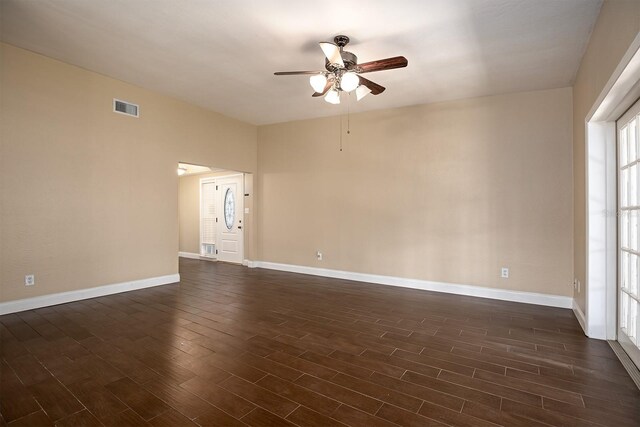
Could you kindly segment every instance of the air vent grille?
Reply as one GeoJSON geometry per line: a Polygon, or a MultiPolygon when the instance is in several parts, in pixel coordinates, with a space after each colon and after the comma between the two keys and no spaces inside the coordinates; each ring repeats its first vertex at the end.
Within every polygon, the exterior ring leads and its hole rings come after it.
{"type": "Polygon", "coordinates": [[[114,99],[113,102],[114,113],[115,112],[135,117],[139,117],[139,106],[135,104],[128,102],[116,99],[114,99]]]}

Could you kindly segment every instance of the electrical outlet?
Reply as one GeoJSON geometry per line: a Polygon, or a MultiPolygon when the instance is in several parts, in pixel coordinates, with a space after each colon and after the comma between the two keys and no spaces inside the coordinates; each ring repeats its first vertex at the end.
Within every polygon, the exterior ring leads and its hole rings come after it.
{"type": "Polygon", "coordinates": [[[323,257],[322,251],[321,253],[319,249],[316,253],[316,256],[318,261],[322,261],[323,257]]]}
{"type": "Polygon", "coordinates": [[[501,278],[509,278],[509,268],[505,267],[502,267],[501,272],[501,278]]]}
{"type": "Polygon", "coordinates": [[[25,286],[34,286],[35,284],[35,276],[33,275],[25,275],[25,286]]]}

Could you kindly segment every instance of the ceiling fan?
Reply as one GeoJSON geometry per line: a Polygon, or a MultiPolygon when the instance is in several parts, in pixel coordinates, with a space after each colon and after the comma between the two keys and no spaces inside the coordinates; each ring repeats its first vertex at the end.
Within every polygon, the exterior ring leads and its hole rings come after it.
{"type": "Polygon", "coordinates": [[[355,90],[358,101],[368,94],[378,95],[384,91],[384,87],[365,78],[360,74],[405,67],[409,64],[405,57],[399,56],[358,64],[356,55],[343,49],[351,41],[346,35],[339,35],[334,38],[334,42],[320,42],[319,44],[326,57],[325,62],[325,71],[299,71],[275,72],[274,75],[310,75],[310,84],[315,91],[312,96],[317,97],[323,96],[326,101],[333,104],[340,104],[340,92],[350,92],[355,90]]]}

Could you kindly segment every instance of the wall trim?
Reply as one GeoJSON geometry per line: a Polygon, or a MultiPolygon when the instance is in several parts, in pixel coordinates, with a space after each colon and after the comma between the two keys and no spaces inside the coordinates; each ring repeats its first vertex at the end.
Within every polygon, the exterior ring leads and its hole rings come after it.
{"type": "Polygon", "coordinates": [[[261,261],[253,261],[254,266],[260,268],[334,278],[416,289],[501,300],[564,308],[572,308],[573,299],[571,297],[520,291],[508,290],[468,285],[412,279],[397,277],[353,272],[305,266],[285,264],[261,261]]]}
{"type": "Polygon", "coordinates": [[[251,260],[245,259],[244,258],[242,265],[251,268],[256,268],[256,262],[251,260]]]}
{"type": "Polygon", "coordinates": [[[187,258],[192,259],[201,259],[200,255],[196,253],[184,252],[178,252],[179,257],[187,258]]]}
{"type": "Polygon", "coordinates": [[[585,316],[583,312],[574,298],[573,300],[573,306],[572,308],[575,315],[585,335],[587,335],[586,320],[585,316]]]}
{"type": "Polygon", "coordinates": [[[180,282],[180,274],[168,275],[136,280],[102,286],[40,296],[29,298],[10,301],[0,303],[0,315],[8,314],[76,301],[141,289],[180,282]]]}

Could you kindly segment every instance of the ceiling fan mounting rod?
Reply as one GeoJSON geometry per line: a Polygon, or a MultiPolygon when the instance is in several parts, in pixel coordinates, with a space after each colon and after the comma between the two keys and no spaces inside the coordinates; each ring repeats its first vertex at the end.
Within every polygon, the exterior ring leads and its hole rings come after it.
{"type": "Polygon", "coordinates": [[[336,45],[340,47],[340,50],[349,43],[350,40],[348,36],[344,35],[338,35],[334,37],[334,41],[336,45]]]}

